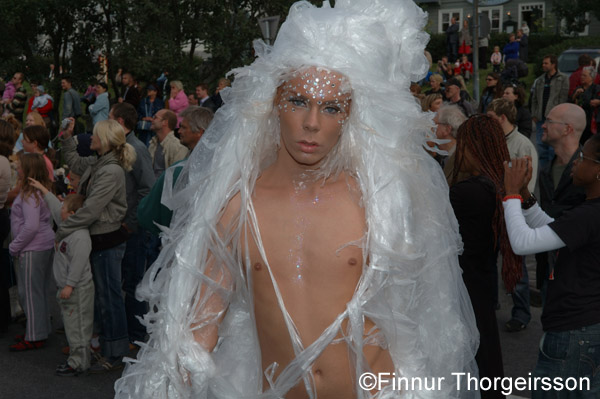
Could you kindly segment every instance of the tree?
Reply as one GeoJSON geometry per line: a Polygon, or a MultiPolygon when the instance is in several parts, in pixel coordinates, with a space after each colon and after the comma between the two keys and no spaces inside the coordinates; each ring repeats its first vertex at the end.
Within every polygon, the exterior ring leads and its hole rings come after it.
{"type": "Polygon", "coordinates": [[[570,34],[583,31],[586,25],[590,23],[589,18],[584,17],[586,12],[588,12],[600,20],[600,2],[596,0],[553,0],[553,12],[558,18],[558,20],[565,20],[565,33],[570,34]]]}

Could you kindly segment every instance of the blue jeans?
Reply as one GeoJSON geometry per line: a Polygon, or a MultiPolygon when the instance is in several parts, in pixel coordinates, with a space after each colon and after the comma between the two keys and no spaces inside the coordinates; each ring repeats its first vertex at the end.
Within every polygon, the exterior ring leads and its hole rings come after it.
{"type": "Polygon", "coordinates": [[[532,374],[533,377],[547,377],[551,378],[560,377],[564,381],[568,378],[575,378],[579,384],[579,378],[589,378],[589,391],[584,383],[582,390],[571,391],[567,389],[547,391],[542,390],[538,383],[538,389],[532,391],[532,399],[561,399],[565,398],[597,399],[600,395],[600,323],[575,330],[560,332],[546,332],[542,337],[536,366],[532,374]]]}
{"type": "Polygon", "coordinates": [[[148,306],[147,302],[140,302],[135,297],[135,292],[137,287],[142,280],[146,270],[146,260],[145,231],[139,227],[139,232],[131,234],[129,239],[127,240],[125,254],[122,261],[122,286],[125,293],[125,308],[127,319],[129,342],[141,341],[145,341],[147,333],[145,328],[136,317],[142,317],[148,312],[148,306]]]}
{"type": "Polygon", "coordinates": [[[511,295],[513,300],[513,307],[511,313],[511,318],[519,321],[525,325],[529,323],[531,319],[530,304],[530,298],[529,281],[525,256],[523,256],[522,267],[523,272],[522,277],[516,286],[514,291],[511,295]]]}
{"type": "Polygon", "coordinates": [[[91,260],[96,296],[95,306],[100,328],[100,340],[103,357],[119,357],[129,353],[129,343],[127,331],[127,322],[121,288],[121,263],[125,250],[125,242],[112,248],[91,253],[91,260]]]}
{"type": "Polygon", "coordinates": [[[542,170],[549,166],[550,162],[554,156],[554,149],[547,144],[542,142],[542,138],[543,132],[542,126],[545,122],[545,117],[540,121],[536,122],[536,147],[538,154],[539,162],[539,166],[538,170],[542,170]]]}

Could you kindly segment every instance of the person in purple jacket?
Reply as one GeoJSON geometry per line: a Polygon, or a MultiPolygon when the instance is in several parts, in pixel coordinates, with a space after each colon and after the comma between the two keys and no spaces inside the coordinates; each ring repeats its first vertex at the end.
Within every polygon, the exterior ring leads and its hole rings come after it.
{"type": "Polygon", "coordinates": [[[10,351],[24,351],[43,347],[46,339],[51,330],[49,308],[46,298],[46,290],[47,282],[51,279],[54,238],[51,221],[51,212],[37,190],[29,182],[30,177],[35,179],[51,190],[52,185],[44,159],[41,154],[30,153],[20,156],[19,176],[21,183],[20,191],[13,203],[10,217],[13,239],[9,246],[9,252],[18,262],[17,277],[19,300],[27,318],[25,335],[18,337],[19,341],[9,347],[10,351]]]}

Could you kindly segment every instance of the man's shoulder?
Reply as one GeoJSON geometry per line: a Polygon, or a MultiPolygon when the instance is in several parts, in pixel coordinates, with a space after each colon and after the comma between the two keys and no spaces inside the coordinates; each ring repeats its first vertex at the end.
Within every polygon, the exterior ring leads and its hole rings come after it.
{"type": "Polygon", "coordinates": [[[126,137],[126,142],[134,147],[135,150],[137,155],[140,155],[140,152],[144,153],[144,149],[147,153],[148,150],[145,144],[138,139],[134,131],[131,131],[126,137]]]}
{"type": "Polygon", "coordinates": [[[537,153],[535,147],[531,141],[531,140],[526,137],[516,129],[515,129],[509,137],[507,141],[507,145],[512,146],[519,149],[521,153],[523,152],[529,155],[537,157],[537,153]]]}
{"type": "Polygon", "coordinates": [[[569,82],[569,79],[567,75],[559,71],[557,71],[555,79],[552,79],[558,82],[569,82]]]}

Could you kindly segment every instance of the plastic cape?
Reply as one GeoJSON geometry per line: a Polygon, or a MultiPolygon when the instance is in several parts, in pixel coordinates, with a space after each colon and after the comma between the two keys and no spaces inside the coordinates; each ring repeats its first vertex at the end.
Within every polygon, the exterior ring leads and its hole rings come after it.
{"type": "Polygon", "coordinates": [[[341,321],[348,320],[343,336],[355,371],[356,398],[370,398],[372,394],[359,388],[359,376],[369,368],[362,355],[363,345],[378,344],[387,347],[397,370],[396,375],[409,378],[445,377],[438,390],[394,390],[389,387],[374,395],[379,398],[477,398],[480,394],[463,386],[458,390],[454,373],[478,374],[474,358],[479,339],[470,301],[462,280],[457,256],[462,247],[457,223],[449,202],[447,185],[441,167],[423,150],[423,142],[432,139],[432,114],[424,114],[409,92],[410,80],[417,81],[428,71],[423,51],[429,37],[422,31],[427,15],[410,0],[337,0],[335,8],[315,7],[305,1],[294,4],[272,47],[260,42],[255,43],[257,58],[252,65],[234,70],[234,85],[222,92],[224,103],[193,152],[174,188],[168,176],[162,201],[175,212],[170,228],[163,229],[163,249],[138,289],[137,297],[149,301],[150,312],[143,318],[151,337],[115,384],[117,398],[283,398],[291,387],[304,383],[309,398],[316,398],[311,365],[340,332],[341,321]],[[260,350],[255,326],[250,261],[246,256],[249,240],[255,240],[278,295],[278,287],[263,249],[251,195],[260,172],[274,160],[279,143],[279,124],[273,103],[276,90],[292,72],[307,66],[323,67],[345,75],[352,88],[352,108],[338,143],[321,168],[325,177],[346,169],[359,182],[368,225],[363,247],[363,274],[347,307],[316,341],[307,345],[301,340],[279,294],[278,300],[297,357],[274,378],[275,364],[262,371],[260,350]],[[195,327],[220,323],[218,345],[209,353],[193,338],[195,327]],[[241,209],[228,231],[217,231],[217,225],[230,198],[240,193],[241,209]],[[368,317],[378,326],[378,335],[364,334],[364,320],[368,317]],[[268,383],[263,387],[263,372],[268,383]]]}

